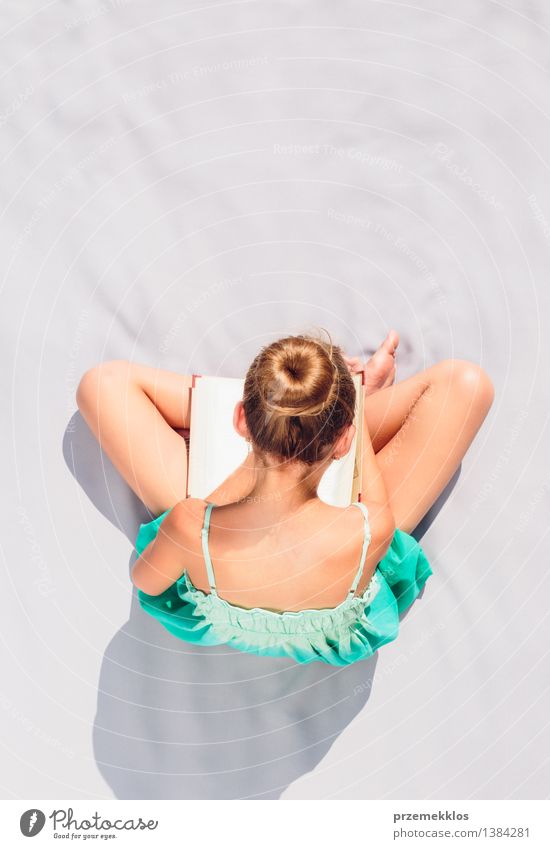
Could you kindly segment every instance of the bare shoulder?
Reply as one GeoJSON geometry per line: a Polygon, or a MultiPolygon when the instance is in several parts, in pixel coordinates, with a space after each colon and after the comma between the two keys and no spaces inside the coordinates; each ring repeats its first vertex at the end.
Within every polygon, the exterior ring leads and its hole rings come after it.
{"type": "MultiPolygon", "coordinates": [[[[334,553],[335,561],[338,565],[344,556],[353,560],[357,558],[364,540],[366,525],[364,512],[353,503],[345,507],[339,507],[327,504],[323,504],[320,512],[317,517],[317,529],[321,521],[321,533],[322,537],[321,544],[328,539],[330,541],[329,548],[334,553]]],[[[369,521],[367,526],[371,526],[369,521]]]]}
{"type": "Polygon", "coordinates": [[[367,502],[368,518],[370,530],[370,542],[368,547],[365,565],[367,574],[370,574],[384,557],[390,547],[396,528],[394,516],[389,506],[387,505],[371,502],[367,502]]]}
{"type": "Polygon", "coordinates": [[[205,512],[208,502],[202,499],[196,498],[187,498],[178,502],[171,510],[171,519],[173,525],[182,536],[192,535],[203,526],[205,512]]]}
{"type": "Polygon", "coordinates": [[[395,530],[395,524],[392,512],[388,506],[373,502],[362,502],[367,509],[367,520],[363,510],[355,505],[350,505],[343,509],[339,508],[340,516],[338,523],[333,526],[338,528],[338,536],[345,541],[338,549],[340,556],[347,550],[353,559],[358,556],[365,538],[365,530],[367,530],[368,546],[366,560],[366,573],[371,573],[379,562],[384,556],[391,543],[395,530]]]}
{"type": "MultiPolygon", "coordinates": [[[[389,506],[373,502],[361,502],[367,510],[367,520],[371,538],[378,541],[388,537],[392,538],[395,528],[393,515],[389,506]]],[[[332,508],[338,511],[341,518],[340,528],[345,535],[358,536],[363,535],[365,524],[365,514],[361,509],[351,504],[345,508],[332,508]]]]}
{"type": "Polygon", "coordinates": [[[371,539],[380,542],[388,538],[391,541],[395,531],[395,522],[394,517],[389,505],[372,502],[365,502],[368,513],[368,519],[371,535],[371,539]]]}

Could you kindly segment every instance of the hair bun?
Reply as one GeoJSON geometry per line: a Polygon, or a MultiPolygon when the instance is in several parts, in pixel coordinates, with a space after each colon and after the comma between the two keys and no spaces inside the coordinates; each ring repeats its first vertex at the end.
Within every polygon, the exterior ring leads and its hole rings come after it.
{"type": "Polygon", "coordinates": [[[307,335],[296,335],[280,339],[263,348],[255,358],[246,375],[243,397],[244,412],[255,450],[286,459],[297,459],[308,464],[315,462],[327,452],[342,429],[354,421],[355,387],[339,348],[323,341],[307,335]]]}
{"type": "Polygon", "coordinates": [[[294,384],[304,384],[307,380],[315,366],[315,355],[309,350],[294,349],[290,347],[282,350],[279,357],[274,360],[273,367],[274,372],[279,374],[288,379],[289,383],[294,384]]]}
{"type": "Polygon", "coordinates": [[[334,385],[337,378],[337,371],[327,351],[310,340],[306,340],[302,337],[298,337],[292,342],[288,341],[274,355],[271,362],[271,375],[265,386],[264,400],[267,412],[291,416],[316,415],[323,411],[333,396],[334,385]]]}

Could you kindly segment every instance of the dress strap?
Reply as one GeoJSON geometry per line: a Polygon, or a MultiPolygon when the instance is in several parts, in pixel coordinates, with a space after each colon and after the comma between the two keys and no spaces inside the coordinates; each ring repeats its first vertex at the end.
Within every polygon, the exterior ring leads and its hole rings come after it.
{"type": "Polygon", "coordinates": [[[213,594],[217,596],[217,593],[213,566],[210,555],[208,543],[208,538],[211,514],[215,504],[211,502],[206,507],[203,526],[201,530],[202,546],[203,553],[208,576],[210,589],[213,594]]]}
{"type": "Polygon", "coordinates": [[[371,539],[371,535],[367,505],[361,502],[357,501],[352,503],[360,508],[364,515],[365,522],[364,529],[364,536],[362,549],[359,566],[348,595],[349,598],[354,595],[363,571],[367,550],[369,544],[371,539]]]}

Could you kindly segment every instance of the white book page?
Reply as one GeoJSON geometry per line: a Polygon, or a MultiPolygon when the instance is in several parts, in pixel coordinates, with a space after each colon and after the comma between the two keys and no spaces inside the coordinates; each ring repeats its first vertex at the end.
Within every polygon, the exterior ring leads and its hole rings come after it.
{"type": "Polygon", "coordinates": [[[318,489],[318,495],[321,500],[334,506],[345,507],[350,505],[351,489],[355,465],[355,456],[356,436],[355,436],[349,452],[343,457],[333,461],[322,477],[318,489]]]}
{"type": "Polygon", "coordinates": [[[192,393],[190,429],[188,496],[204,499],[226,479],[246,458],[249,449],[245,439],[238,435],[233,426],[233,413],[235,405],[242,396],[245,380],[237,378],[220,378],[204,376],[197,378],[192,393]]]}

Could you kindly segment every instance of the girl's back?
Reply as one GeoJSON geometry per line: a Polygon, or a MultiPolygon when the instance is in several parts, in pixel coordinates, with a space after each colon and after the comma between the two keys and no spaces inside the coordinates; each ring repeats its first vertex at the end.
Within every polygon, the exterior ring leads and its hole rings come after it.
{"type": "Polygon", "coordinates": [[[216,504],[188,498],[141,527],[135,545],[139,554],[160,542],[161,552],[167,545],[173,553],[170,562],[188,563],[182,574],[162,575],[167,587],[162,591],[137,589],[141,607],[177,637],[198,645],[211,646],[225,643],[245,652],[291,658],[302,664],[320,660],[335,665],[345,665],[370,656],[378,647],[398,636],[399,613],[413,601],[432,571],[421,548],[410,535],[392,526],[372,534],[366,505],[358,502],[342,511],[324,504],[311,504],[282,522],[272,521],[267,529],[259,522],[260,511],[251,514],[241,503],[219,508],[220,521],[214,525],[214,547],[210,546],[210,521],[216,504]],[[355,509],[363,519],[360,533],[354,518],[355,509]],[[266,529],[271,542],[265,540],[266,529]]]}
{"type": "MultiPolygon", "coordinates": [[[[278,611],[298,611],[305,608],[328,608],[337,606],[347,595],[359,565],[365,538],[366,526],[363,512],[352,505],[344,509],[329,505],[313,497],[291,514],[277,510],[277,506],[244,502],[217,506],[212,509],[207,539],[218,594],[229,602],[244,607],[261,607],[278,611]]],[[[188,499],[177,506],[182,518],[177,526],[181,534],[179,541],[185,553],[188,575],[196,588],[209,592],[210,586],[201,534],[208,502],[198,499],[188,499]]],[[[393,528],[384,528],[373,513],[369,520],[371,538],[356,593],[361,594],[368,584],[377,565],[390,544],[393,528]]]]}

